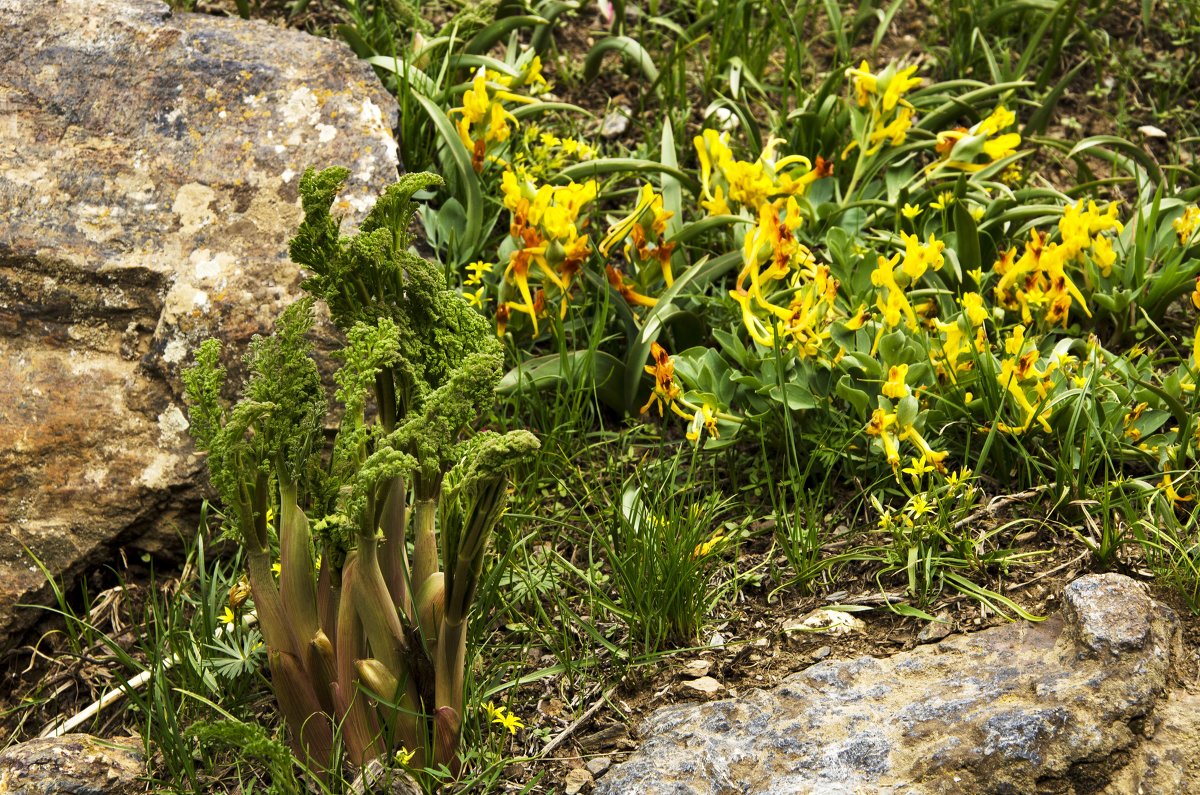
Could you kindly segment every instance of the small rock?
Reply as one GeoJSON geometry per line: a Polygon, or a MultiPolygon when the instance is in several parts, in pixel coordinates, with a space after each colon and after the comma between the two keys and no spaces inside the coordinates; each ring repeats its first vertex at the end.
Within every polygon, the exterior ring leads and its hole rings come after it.
{"type": "Polygon", "coordinates": [[[69,734],[56,738],[38,738],[12,746],[0,754],[0,793],[7,795],[48,795],[52,793],[103,793],[107,795],[123,795],[144,792],[144,785],[140,780],[145,772],[140,739],[129,737],[104,740],[85,734],[69,734]]]}
{"type": "Polygon", "coordinates": [[[740,122],[736,114],[728,108],[723,106],[713,108],[709,115],[715,120],[717,126],[721,131],[728,132],[736,128],[740,122]]]}
{"type": "Polygon", "coordinates": [[[625,105],[620,105],[606,113],[601,122],[600,135],[606,139],[614,139],[620,137],[628,130],[632,109],[625,105]]]}
{"type": "Polygon", "coordinates": [[[723,687],[718,681],[711,677],[707,676],[703,676],[693,680],[685,681],[684,686],[703,693],[711,695],[720,691],[723,687]]]}
{"type": "Polygon", "coordinates": [[[574,768],[568,772],[564,780],[564,791],[565,795],[576,795],[586,788],[590,788],[594,783],[592,774],[586,768],[574,768]]]}
{"type": "Polygon", "coordinates": [[[586,769],[591,773],[594,778],[599,778],[608,770],[611,765],[611,758],[606,756],[601,756],[589,760],[586,764],[586,769]]]}
{"type": "Polygon", "coordinates": [[[1119,656],[1123,653],[1143,649],[1151,631],[1152,603],[1144,587],[1130,578],[1114,573],[1084,575],[1071,583],[1064,589],[1064,614],[1071,632],[1079,643],[1099,655],[1119,656]]]}
{"type": "Polygon", "coordinates": [[[796,632],[819,632],[832,635],[842,635],[865,631],[865,623],[848,612],[829,609],[817,609],[808,614],[800,620],[785,622],[782,629],[786,635],[796,632]]]}
{"type": "Polygon", "coordinates": [[[832,651],[830,646],[823,646],[814,651],[812,657],[817,660],[822,660],[829,656],[832,651]]]}
{"type": "Polygon", "coordinates": [[[929,643],[941,640],[948,636],[952,630],[952,617],[948,610],[943,610],[937,614],[936,620],[927,624],[917,635],[917,640],[921,643],[929,643]]]}
{"type": "Polygon", "coordinates": [[[685,663],[681,672],[682,675],[689,678],[698,678],[707,675],[711,668],[711,661],[700,658],[696,658],[685,663]]]}
{"type": "Polygon", "coordinates": [[[710,638],[708,645],[711,647],[721,647],[725,645],[726,641],[725,637],[720,632],[714,632],[710,638]]]}
{"type": "Polygon", "coordinates": [[[1138,127],[1138,131],[1147,138],[1167,138],[1168,134],[1158,127],[1151,125],[1143,125],[1138,127]]]}

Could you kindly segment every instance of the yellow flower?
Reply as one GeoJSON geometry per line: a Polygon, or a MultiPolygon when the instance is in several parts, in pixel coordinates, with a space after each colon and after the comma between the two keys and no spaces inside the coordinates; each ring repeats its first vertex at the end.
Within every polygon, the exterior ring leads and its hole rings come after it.
{"type": "Polygon", "coordinates": [[[707,404],[703,404],[693,415],[691,419],[691,426],[685,435],[688,440],[694,443],[699,442],[702,432],[713,439],[719,439],[719,428],[713,410],[707,404]]]}
{"type": "Polygon", "coordinates": [[[914,109],[910,102],[904,99],[904,95],[922,83],[922,78],[913,77],[917,69],[916,65],[900,68],[893,63],[876,74],[871,73],[869,65],[865,59],[859,67],[847,69],[846,74],[851,80],[858,107],[869,108],[870,127],[866,131],[866,139],[853,141],[841,154],[844,159],[857,146],[864,147],[864,155],[872,155],[880,149],[885,142],[897,147],[904,142],[908,130],[911,126],[914,109]]]}
{"type": "Polygon", "coordinates": [[[271,569],[272,573],[278,578],[281,574],[281,562],[276,562],[272,564],[271,569]]]}
{"type": "Polygon", "coordinates": [[[968,482],[972,474],[972,470],[968,468],[964,468],[950,474],[946,478],[946,484],[951,491],[955,490],[960,486],[968,482]]]}
{"type": "Polygon", "coordinates": [[[505,711],[503,714],[498,714],[493,718],[491,722],[502,726],[509,731],[510,735],[515,735],[519,729],[524,728],[524,725],[520,718],[513,713],[505,711]]]}
{"type": "Polygon", "coordinates": [[[877,94],[877,79],[870,71],[869,63],[864,59],[857,69],[851,68],[847,69],[846,75],[853,78],[853,84],[858,104],[863,107],[867,106],[871,100],[872,95],[877,94]]]}
{"type": "Polygon", "coordinates": [[[944,210],[953,204],[955,198],[952,191],[944,191],[939,193],[935,201],[930,204],[931,208],[939,211],[944,210]]]}
{"type": "Polygon", "coordinates": [[[403,747],[401,747],[395,754],[395,760],[400,766],[405,767],[410,765],[415,755],[415,751],[411,751],[403,747]]]}
{"type": "Polygon", "coordinates": [[[977,293],[969,292],[963,295],[960,302],[972,326],[978,326],[985,322],[988,317],[988,312],[985,308],[982,296],[977,293]]]}
{"type": "Polygon", "coordinates": [[[1193,495],[1183,496],[1178,493],[1174,486],[1172,477],[1168,474],[1164,474],[1162,479],[1158,484],[1158,488],[1162,490],[1164,495],[1169,499],[1174,506],[1179,507],[1181,503],[1192,501],[1194,497],[1193,495]]]}
{"type": "MultiPolygon", "coordinates": [[[[919,518],[930,512],[932,506],[926,498],[924,494],[916,494],[911,498],[907,508],[908,514],[914,519],[919,518]]],[[[913,480],[918,480],[915,476],[913,480]]]]}
{"type": "Polygon", "coordinates": [[[1181,246],[1187,243],[1192,237],[1198,227],[1200,227],[1200,205],[1193,205],[1186,208],[1183,214],[1172,222],[1173,228],[1177,234],[1181,246]]]}
{"type": "Polygon", "coordinates": [[[873,413],[866,429],[868,435],[880,437],[887,461],[894,468],[898,466],[900,462],[898,446],[898,439],[894,428],[897,423],[897,415],[893,412],[887,411],[878,407],[873,413]]]}
{"type": "Polygon", "coordinates": [[[674,380],[674,365],[667,350],[657,342],[652,342],[651,355],[654,360],[654,365],[645,365],[644,370],[655,378],[655,385],[649,399],[639,412],[645,414],[652,405],[657,405],[660,416],[664,416],[666,408],[670,408],[683,418],[691,420],[692,416],[683,412],[676,403],[682,392],[674,380]]]}
{"type": "Polygon", "coordinates": [[[923,212],[923,208],[907,203],[903,207],[901,211],[904,217],[910,220],[914,219],[923,212]]]}
{"type": "Polygon", "coordinates": [[[218,619],[218,623],[224,626],[227,632],[232,632],[237,619],[233,611],[227,606],[226,606],[218,619]]]}
{"type": "Polygon", "coordinates": [[[847,319],[844,324],[846,329],[855,331],[862,328],[865,324],[871,318],[871,314],[866,304],[861,304],[853,316],[847,319]]]}
{"type": "Polygon", "coordinates": [[[481,284],[484,276],[491,273],[495,267],[494,263],[479,261],[468,264],[467,269],[470,273],[469,277],[465,280],[465,284],[471,286],[481,284]]]}
{"type": "Polygon", "coordinates": [[[928,167],[930,171],[940,168],[949,168],[969,172],[976,172],[996,161],[1013,154],[1022,141],[1018,133],[1000,133],[1015,122],[1015,114],[999,105],[988,117],[969,129],[960,127],[955,129],[938,133],[936,147],[940,159],[928,167]],[[980,156],[985,159],[980,163],[980,156]]]}
{"type": "Polygon", "coordinates": [[[918,458],[915,457],[911,459],[912,465],[902,470],[905,474],[909,474],[914,481],[914,485],[919,484],[921,478],[928,473],[934,471],[934,467],[929,464],[925,456],[918,458]]]}
{"type": "Polygon", "coordinates": [[[697,559],[708,555],[727,537],[718,533],[713,535],[710,539],[696,546],[693,551],[692,558],[697,559]]]}
{"type": "Polygon", "coordinates": [[[471,306],[481,310],[485,309],[486,301],[486,286],[481,286],[473,292],[464,292],[464,296],[471,306]]]}
{"type": "Polygon", "coordinates": [[[888,378],[882,389],[882,393],[886,396],[893,399],[898,400],[910,393],[905,381],[909,366],[906,364],[899,365],[895,365],[890,368],[888,378]]]}

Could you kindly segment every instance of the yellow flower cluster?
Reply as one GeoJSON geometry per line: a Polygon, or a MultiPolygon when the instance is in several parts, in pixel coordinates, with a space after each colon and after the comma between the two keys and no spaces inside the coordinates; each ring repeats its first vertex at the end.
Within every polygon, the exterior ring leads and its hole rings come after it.
{"type": "Polygon", "coordinates": [[[911,472],[923,473],[931,468],[945,473],[945,460],[948,454],[943,451],[935,451],[915,426],[917,399],[906,382],[909,369],[907,363],[890,367],[888,377],[882,389],[884,397],[888,398],[888,407],[879,407],[874,410],[866,429],[868,435],[879,439],[888,463],[894,470],[898,469],[901,461],[899,442],[907,440],[915,445],[920,455],[912,459],[911,472]]]}
{"type": "Polygon", "coordinates": [[[484,710],[490,723],[500,725],[510,733],[510,735],[515,735],[519,729],[524,728],[524,724],[518,716],[508,710],[503,706],[497,706],[489,701],[484,706],[484,710]]]}
{"type": "Polygon", "coordinates": [[[773,347],[778,338],[801,358],[818,358],[830,334],[829,327],[835,318],[835,306],[839,285],[826,265],[817,263],[810,250],[796,240],[795,232],[802,221],[794,198],[789,198],[782,218],[774,203],[761,204],[757,224],[743,239],[743,266],[731,295],[741,308],[743,321],[751,337],[762,346],[773,347]]]}
{"type": "MultiPolygon", "coordinates": [[[[649,400],[640,408],[639,413],[644,414],[653,406],[657,407],[660,417],[665,415],[667,409],[689,422],[689,429],[686,433],[686,439],[697,445],[705,435],[713,439],[720,438],[718,419],[740,424],[740,419],[720,412],[708,404],[695,405],[686,399],[681,388],[675,379],[674,363],[668,351],[656,341],[652,343],[650,352],[653,363],[644,367],[645,372],[654,377],[654,383],[649,400]]],[[[708,554],[711,548],[697,554],[708,554]]],[[[714,547],[720,538],[713,538],[714,547]]]]}
{"type": "Polygon", "coordinates": [[[1014,247],[1004,251],[992,268],[1001,277],[994,289],[994,296],[999,305],[1010,311],[1020,311],[1022,323],[1030,324],[1036,320],[1050,326],[1060,325],[1065,327],[1070,309],[1076,301],[1089,318],[1091,313],[1081,292],[1066,271],[1067,265],[1083,263],[1089,255],[1103,277],[1109,275],[1116,258],[1111,239],[1100,233],[1113,230],[1120,232],[1124,227],[1116,217],[1117,206],[1113,203],[1102,213],[1094,202],[1081,201],[1066,208],[1057,228],[1061,242],[1050,242],[1048,233],[1034,229],[1019,258],[1014,247]]]}
{"type": "Polygon", "coordinates": [[[651,344],[651,353],[654,363],[644,367],[645,372],[654,377],[655,382],[649,401],[639,409],[639,413],[645,414],[652,406],[657,406],[660,417],[664,416],[666,408],[669,408],[684,419],[692,419],[690,415],[680,409],[677,404],[682,393],[674,377],[674,364],[665,348],[657,342],[651,344]]]}
{"type": "Polygon", "coordinates": [[[502,104],[502,100],[521,102],[529,100],[502,89],[489,92],[487,73],[482,67],[476,73],[470,89],[465,91],[462,99],[463,105],[450,110],[450,116],[459,116],[456,127],[463,144],[472,155],[472,163],[477,172],[482,171],[489,145],[507,141],[511,134],[511,126],[517,123],[515,117],[502,104]]]}
{"type": "Polygon", "coordinates": [[[597,197],[597,183],[593,180],[580,184],[572,182],[564,186],[537,185],[533,179],[506,168],[502,177],[503,204],[511,214],[510,233],[516,244],[504,274],[507,283],[517,285],[521,302],[505,301],[497,311],[498,333],[502,336],[511,310],[530,315],[535,335],[538,329],[538,317],[545,313],[546,302],[545,287],[553,286],[560,300],[560,316],[565,315],[572,281],[590,254],[591,244],[584,230],[588,218],[580,212],[597,197]],[[535,265],[540,276],[541,288],[535,298],[530,285],[531,268],[535,265]]]}
{"type": "Polygon", "coordinates": [[[1016,434],[1024,433],[1036,420],[1047,433],[1051,430],[1048,421],[1051,412],[1048,403],[1048,398],[1054,387],[1053,374],[1064,363],[1059,359],[1050,359],[1040,370],[1038,366],[1041,355],[1035,343],[1025,337],[1025,325],[1016,325],[1005,342],[1006,357],[1001,361],[1001,368],[996,381],[1007,392],[1021,413],[1021,423],[1017,425],[998,423],[999,431],[1016,434]]]}
{"type": "Polygon", "coordinates": [[[485,309],[487,301],[487,287],[483,278],[494,270],[496,264],[477,260],[467,266],[468,275],[463,281],[463,295],[471,305],[481,311],[485,309]],[[474,287],[474,290],[467,290],[466,287],[474,287]]]}
{"type": "Polygon", "coordinates": [[[967,292],[958,300],[963,311],[954,319],[946,323],[936,319],[932,320],[933,330],[937,332],[940,345],[931,350],[931,359],[940,381],[954,381],[957,373],[973,369],[974,355],[988,352],[989,344],[984,324],[989,315],[981,295],[973,292],[967,292]]]}
{"type": "Polygon", "coordinates": [[[818,155],[815,166],[808,158],[794,154],[777,158],[776,149],[783,139],[771,138],[755,162],[736,160],[730,148],[727,134],[707,129],[694,140],[700,165],[702,192],[700,206],[712,216],[747,211],[754,213],[756,224],[743,239],[743,266],[731,295],[741,308],[743,320],[751,337],[760,344],[771,348],[779,337],[802,358],[817,358],[829,336],[839,284],[827,266],[817,264],[810,250],[796,240],[796,231],[804,221],[796,198],[803,195],[814,181],[832,174],[832,164],[818,155]]]}
{"type": "Polygon", "coordinates": [[[586,161],[595,157],[596,153],[595,149],[587,143],[571,137],[562,137],[543,131],[537,124],[530,124],[523,129],[521,134],[528,152],[517,152],[512,161],[528,175],[540,179],[556,173],[571,163],[586,161]]]}
{"type": "Polygon", "coordinates": [[[917,69],[916,65],[901,68],[892,63],[876,75],[871,72],[868,62],[864,60],[859,67],[847,69],[846,76],[852,78],[854,94],[857,105],[868,110],[868,127],[864,131],[866,139],[853,141],[842,154],[843,160],[857,146],[861,147],[865,156],[876,154],[886,142],[895,147],[903,144],[913,121],[914,106],[903,97],[911,90],[921,85],[922,78],[913,76],[917,69]]]}
{"type": "Polygon", "coordinates": [[[986,118],[970,128],[959,127],[953,130],[938,133],[936,147],[940,159],[931,164],[930,170],[945,168],[968,172],[975,172],[981,170],[992,163],[1015,153],[1022,140],[1020,135],[1014,132],[1006,133],[1001,132],[1015,124],[1015,114],[1000,105],[986,118]]]}
{"type": "MultiPolygon", "coordinates": [[[[907,291],[931,269],[937,271],[944,266],[944,243],[931,234],[926,242],[922,243],[918,235],[901,232],[901,241],[904,245],[904,251],[897,253],[890,258],[878,256],[877,265],[871,275],[871,283],[880,289],[876,294],[876,307],[880,313],[882,321],[876,336],[876,346],[884,333],[904,323],[909,330],[916,330],[919,326],[917,309],[908,298],[907,291]]],[[[932,309],[932,304],[923,304],[920,308],[923,312],[932,309]]]]}
{"type": "Polygon", "coordinates": [[[1200,206],[1192,205],[1185,209],[1184,213],[1172,222],[1172,226],[1178,237],[1181,246],[1190,242],[1200,225],[1200,206]]]}
{"type": "Polygon", "coordinates": [[[699,205],[711,215],[733,214],[735,206],[756,212],[763,203],[802,194],[813,181],[832,173],[832,165],[819,156],[815,166],[805,157],[794,155],[776,159],[775,149],[783,140],[776,138],[770,139],[758,158],[754,162],[737,160],[729,146],[727,133],[707,129],[693,141],[697,151],[701,172],[702,197],[699,205]]]}
{"type": "MultiPolygon", "coordinates": [[[[605,237],[597,247],[601,255],[607,259],[616,245],[624,241],[623,254],[645,287],[660,275],[667,288],[674,282],[671,260],[675,247],[674,242],[665,242],[666,223],[674,214],[664,209],[662,194],[655,192],[651,184],[643,184],[638,203],[632,213],[611,226],[605,237]]],[[[607,279],[629,304],[649,307],[656,303],[655,299],[638,291],[638,285],[628,279],[619,267],[611,263],[606,266],[607,279]]]]}

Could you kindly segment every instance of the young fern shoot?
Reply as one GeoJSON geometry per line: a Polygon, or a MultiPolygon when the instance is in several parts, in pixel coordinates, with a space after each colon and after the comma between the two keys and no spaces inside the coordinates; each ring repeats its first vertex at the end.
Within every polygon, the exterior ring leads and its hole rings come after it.
{"type": "Polygon", "coordinates": [[[184,378],[194,438],[207,457],[212,483],[223,504],[226,534],[242,543],[275,691],[296,755],[323,778],[335,764],[335,728],[352,762],[360,765],[399,748],[412,752],[411,768],[439,765],[456,770],[463,715],[467,623],[492,531],[504,512],[510,470],[533,457],[539,442],[528,432],[475,432],[471,426],[488,409],[501,374],[502,351],[487,322],[446,285],[438,268],[409,251],[415,191],[441,182],[431,174],[407,175],[383,193],[354,236],[344,236],[330,208],[349,171],[333,168],[305,173],[299,185],[305,217],[290,246],[291,258],[312,273],[301,285],[309,295],[282,312],[272,336],[254,339],[244,359],[249,376],[232,408],[222,402],[226,374],[217,340],[203,342],[184,378]],[[324,430],[330,408],[308,340],[315,300],[323,300],[347,343],[339,353],[335,399],[343,408],[336,436],[327,451],[324,430]],[[271,571],[277,549],[279,584],[271,571]]]}

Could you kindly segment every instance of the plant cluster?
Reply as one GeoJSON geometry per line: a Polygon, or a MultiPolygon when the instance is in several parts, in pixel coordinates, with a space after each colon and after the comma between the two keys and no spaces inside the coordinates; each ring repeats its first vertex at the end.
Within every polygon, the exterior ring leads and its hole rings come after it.
{"type": "MultiPolygon", "coordinates": [[[[573,710],[669,648],[704,643],[747,588],[835,599],[853,583],[875,585],[891,611],[928,620],[947,591],[965,595],[970,610],[1038,620],[1023,594],[1008,588],[1033,563],[1077,543],[1095,567],[1149,570],[1200,612],[1200,173],[1184,155],[1194,140],[1153,128],[1128,141],[1117,134],[1079,135],[1080,83],[1097,82],[1130,53],[1109,54],[1103,3],[958,0],[930,9],[916,53],[890,60],[903,3],[784,3],[778,0],[598,3],[599,17],[572,0],[500,0],[429,15],[418,3],[345,0],[339,33],[397,93],[402,161],[443,174],[407,176],[383,196],[352,238],[329,213],[344,172],[309,172],[301,183],[305,221],[291,246],[311,297],[288,310],[243,359],[249,376],[235,402],[214,342],[199,350],[187,379],[193,429],[207,454],[227,534],[238,541],[242,579],[201,561],[203,597],[194,610],[195,638],[173,639],[158,676],[190,694],[241,704],[265,663],[287,725],[292,751],[327,791],[339,791],[340,757],[411,770],[426,787],[486,787],[522,754],[554,749],[548,713],[521,700],[540,688],[573,710]],[[320,300],[344,339],[330,400],[306,340],[320,300]],[[620,74],[629,131],[611,138],[597,108],[562,101],[620,74]],[[600,21],[581,59],[555,42],[563,21],[600,21]],[[432,263],[416,255],[409,221],[418,218],[432,263]],[[538,428],[545,450],[527,433],[475,429],[538,428]],[[1003,506],[1039,501],[1019,519],[1003,506]]],[[[296,791],[285,749],[265,732],[225,721],[183,732],[170,684],[155,685],[146,709],[162,733],[167,764],[186,771],[242,745],[278,791],[296,791]]],[[[1131,96],[1115,130],[1131,138],[1137,80],[1126,74],[1111,92],[1131,96]]],[[[1148,85],[1149,105],[1185,103],[1178,86],[1148,85]]]]}
{"type": "Polygon", "coordinates": [[[530,433],[475,431],[474,422],[490,408],[503,357],[487,323],[447,286],[437,268],[409,251],[414,191],[437,183],[431,174],[408,175],[382,195],[352,238],[342,235],[330,209],[347,170],[306,171],[299,184],[306,218],[291,243],[292,258],[311,273],[302,285],[310,295],[282,313],[272,336],[254,339],[243,361],[249,374],[235,406],[224,405],[225,373],[215,339],[201,345],[185,378],[193,436],[206,455],[213,485],[220,496],[226,533],[244,548],[249,587],[275,690],[296,755],[325,778],[337,769],[338,744],[356,765],[397,751],[414,770],[439,766],[456,771],[464,713],[468,620],[492,533],[505,508],[510,471],[530,459],[539,445],[530,433]],[[341,412],[333,442],[327,445],[325,429],[332,415],[308,338],[316,299],[322,300],[346,341],[334,376],[341,412]]]}

